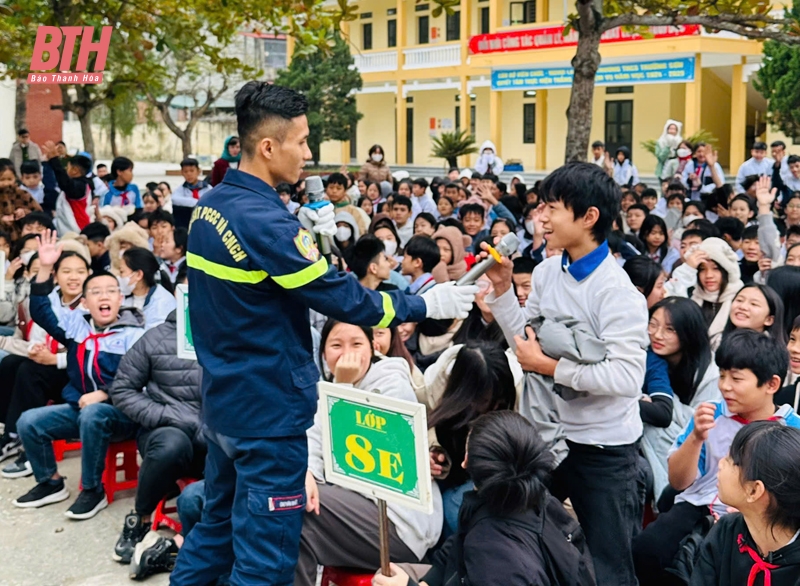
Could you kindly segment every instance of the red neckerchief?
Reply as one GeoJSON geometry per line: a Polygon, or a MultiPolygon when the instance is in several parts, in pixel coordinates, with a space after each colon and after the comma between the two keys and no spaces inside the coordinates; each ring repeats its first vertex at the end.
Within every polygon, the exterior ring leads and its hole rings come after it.
{"type": "Polygon", "coordinates": [[[753,586],[757,577],[760,572],[764,572],[764,586],[771,586],[771,574],[770,570],[778,569],[780,566],[769,563],[763,560],[759,554],[745,542],[743,534],[739,534],[737,540],[740,553],[747,553],[752,559],[754,563],[749,573],[747,585],[753,586]]]}
{"type": "Polygon", "coordinates": [[[70,207],[76,223],[81,230],[92,221],[91,220],[86,209],[91,191],[90,187],[87,183],[85,197],[80,199],[75,199],[65,198],[70,207]]]}
{"type": "MultiPolygon", "coordinates": [[[[747,420],[739,415],[735,414],[730,416],[730,418],[744,425],[751,423],[751,421],[747,420]]],[[[768,417],[767,421],[778,421],[780,418],[776,416],[773,416],[769,418],[768,417]]]]}
{"type": "Polygon", "coordinates": [[[83,392],[86,393],[85,376],[85,361],[86,345],[89,340],[95,340],[95,346],[93,360],[93,368],[96,372],[99,379],[102,384],[105,385],[98,362],[98,358],[100,349],[100,344],[99,340],[112,335],[117,332],[110,331],[112,332],[96,333],[91,333],[78,345],[77,354],[82,382],[83,392]]]}

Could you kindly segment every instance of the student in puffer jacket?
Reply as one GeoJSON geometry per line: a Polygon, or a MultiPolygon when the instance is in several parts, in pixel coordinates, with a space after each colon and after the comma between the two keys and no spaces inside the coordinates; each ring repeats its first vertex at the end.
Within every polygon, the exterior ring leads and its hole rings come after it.
{"type": "Polygon", "coordinates": [[[201,369],[197,362],[177,357],[176,311],[172,310],[162,324],[148,331],[131,349],[122,360],[110,392],[111,398],[117,408],[142,427],[136,439],[143,459],[140,469],[134,509],[126,516],[121,534],[114,550],[113,558],[123,563],[130,563],[135,547],[146,535],[151,524],[151,516],[161,499],[175,490],[177,480],[184,477],[199,478],[202,474],[206,450],[201,431],[200,411],[201,405],[201,369]]]}

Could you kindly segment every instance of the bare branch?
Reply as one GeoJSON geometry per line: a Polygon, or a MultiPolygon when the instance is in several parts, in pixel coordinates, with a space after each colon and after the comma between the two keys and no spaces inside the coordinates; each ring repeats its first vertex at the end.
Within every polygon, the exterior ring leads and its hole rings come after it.
{"type": "Polygon", "coordinates": [[[762,27],[764,23],[782,26],[793,26],[794,21],[782,19],[772,19],[766,16],[722,14],[718,15],[698,15],[694,16],[682,15],[644,15],[629,13],[604,20],[601,26],[603,31],[623,26],[657,26],[698,25],[716,30],[732,32],[753,39],[770,39],[792,45],[800,44],[800,36],[777,30],[762,27]]]}

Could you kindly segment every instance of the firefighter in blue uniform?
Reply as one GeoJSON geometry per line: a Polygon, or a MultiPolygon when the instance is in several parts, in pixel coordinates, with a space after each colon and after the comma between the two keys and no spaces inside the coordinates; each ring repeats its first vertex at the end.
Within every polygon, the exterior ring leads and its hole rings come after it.
{"type": "MultiPolygon", "coordinates": [[[[190,293],[190,319],[197,356],[203,370],[203,414],[208,444],[205,498],[202,520],[187,537],[171,577],[172,585],[207,585],[230,570],[232,585],[292,585],[304,513],[316,504],[306,502],[307,430],[316,410],[318,371],[311,354],[309,308],[346,322],[381,327],[429,319],[465,318],[478,288],[442,284],[419,296],[369,291],[351,276],[334,270],[320,254],[315,239],[287,209],[272,186],[280,182],[296,183],[309,156],[306,99],[294,91],[262,82],[248,82],[236,95],[236,111],[243,156],[238,170],[229,170],[222,182],[200,199],[191,217],[187,259],[190,293]]],[[[306,223],[318,234],[335,234],[332,204],[318,210],[300,209],[306,223]]]]}

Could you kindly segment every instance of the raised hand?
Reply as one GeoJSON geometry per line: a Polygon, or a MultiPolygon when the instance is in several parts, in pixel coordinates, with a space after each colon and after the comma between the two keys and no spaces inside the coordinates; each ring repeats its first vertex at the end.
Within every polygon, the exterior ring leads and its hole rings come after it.
{"type": "Polygon", "coordinates": [[[759,206],[771,207],[772,203],[775,201],[777,193],[777,188],[771,188],[771,180],[767,175],[762,175],[756,183],[756,198],[759,206]]]}
{"type": "Polygon", "coordinates": [[[63,245],[58,242],[57,233],[53,230],[46,230],[39,236],[40,244],[38,252],[40,263],[40,270],[47,269],[48,274],[61,255],[63,245]]]}

